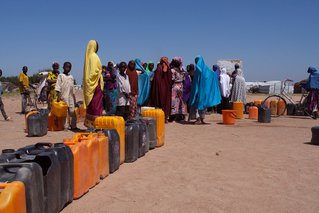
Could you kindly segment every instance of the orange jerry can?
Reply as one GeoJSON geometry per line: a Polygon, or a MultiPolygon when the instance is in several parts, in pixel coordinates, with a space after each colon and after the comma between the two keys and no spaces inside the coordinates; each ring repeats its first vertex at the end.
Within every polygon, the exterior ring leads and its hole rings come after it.
{"type": "Polygon", "coordinates": [[[99,170],[100,178],[103,179],[107,176],[109,175],[109,148],[108,139],[103,132],[99,132],[101,133],[98,133],[99,152],[99,170]]]}
{"type": "Polygon", "coordinates": [[[277,104],[277,115],[287,115],[286,104],[283,100],[279,100],[277,104]]]}
{"type": "Polygon", "coordinates": [[[71,150],[74,158],[74,199],[78,199],[79,198],[89,191],[91,178],[90,180],[90,175],[88,172],[90,168],[89,159],[89,151],[87,146],[83,143],[77,142],[72,139],[64,139],[64,144],[70,147],[71,150]]]}
{"type": "Polygon", "coordinates": [[[261,105],[263,101],[261,100],[255,100],[254,103],[256,105],[261,105]]]}
{"type": "Polygon", "coordinates": [[[26,213],[26,205],[25,188],[24,183],[19,181],[13,181],[15,182],[7,183],[0,183],[0,213],[26,213]]]}
{"type": "Polygon", "coordinates": [[[237,111],[236,112],[236,118],[239,119],[243,119],[244,117],[244,106],[243,102],[233,102],[233,110],[237,111]]]}
{"type": "Polygon", "coordinates": [[[258,108],[256,106],[252,106],[250,107],[249,108],[249,119],[259,120],[258,119],[258,108]]]}
{"type": "Polygon", "coordinates": [[[89,165],[90,183],[90,188],[93,188],[96,184],[100,182],[99,163],[99,149],[98,134],[96,133],[77,133],[73,136],[72,140],[76,142],[82,143],[86,145],[88,149],[89,165]]]}
{"type": "Polygon", "coordinates": [[[278,108],[277,110],[278,102],[277,100],[272,100],[271,99],[270,104],[271,115],[277,115],[277,112],[278,108]]]}
{"type": "Polygon", "coordinates": [[[63,131],[64,127],[64,118],[62,117],[57,117],[52,114],[53,113],[49,113],[48,118],[48,131],[63,131]]]}
{"type": "Polygon", "coordinates": [[[62,101],[58,102],[57,101],[53,101],[51,109],[51,113],[57,117],[66,117],[68,113],[67,114],[68,110],[68,106],[67,103],[62,101]]]}
{"type": "Polygon", "coordinates": [[[156,147],[160,147],[164,145],[165,135],[165,115],[163,110],[159,109],[153,109],[149,110],[146,110],[142,112],[142,116],[145,117],[149,117],[156,118],[157,130],[157,142],[156,147]]]}
{"type": "Polygon", "coordinates": [[[104,129],[116,129],[119,135],[120,139],[120,164],[124,163],[125,157],[125,122],[122,116],[102,116],[96,118],[94,124],[95,129],[99,129],[97,130],[104,129]]]}
{"type": "MultiPolygon", "coordinates": [[[[97,138],[99,145],[99,170],[100,178],[103,179],[107,176],[109,175],[109,148],[108,139],[103,132],[99,132],[98,134],[97,132],[97,138]]],[[[89,139],[95,136],[95,134],[92,134],[88,135],[88,137],[89,139]]]]}

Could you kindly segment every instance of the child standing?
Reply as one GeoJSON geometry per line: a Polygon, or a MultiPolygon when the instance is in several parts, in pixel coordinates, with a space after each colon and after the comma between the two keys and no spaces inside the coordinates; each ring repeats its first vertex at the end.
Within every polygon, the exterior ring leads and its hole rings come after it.
{"type": "Polygon", "coordinates": [[[118,93],[117,100],[117,105],[116,114],[117,116],[121,116],[126,120],[128,119],[130,112],[130,99],[131,88],[128,75],[126,73],[127,64],[125,62],[121,62],[119,65],[119,73],[117,77],[116,84],[117,82],[117,89],[118,93]]]}
{"type": "MultiPolygon", "coordinates": [[[[69,112],[71,130],[77,130],[76,124],[75,107],[75,103],[76,101],[74,91],[74,79],[72,75],[70,75],[71,67],[72,69],[72,64],[69,62],[65,62],[63,68],[64,72],[58,76],[57,81],[55,87],[55,89],[57,93],[57,99],[58,103],[61,100],[67,103],[68,107],[68,114],[69,112]]],[[[67,121],[65,117],[64,126],[66,132],[69,128],[67,121]]]]}

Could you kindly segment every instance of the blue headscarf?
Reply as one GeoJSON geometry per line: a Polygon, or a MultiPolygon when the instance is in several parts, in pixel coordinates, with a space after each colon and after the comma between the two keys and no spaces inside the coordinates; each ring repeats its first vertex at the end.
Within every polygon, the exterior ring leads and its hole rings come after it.
{"type": "Polygon", "coordinates": [[[191,106],[195,106],[198,110],[205,110],[206,108],[218,105],[221,101],[221,96],[220,92],[219,83],[216,74],[205,64],[202,56],[197,56],[195,60],[196,64],[196,69],[192,85],[191,95],[190,98],[189,103],[191,106]]]}
{"type": "Polygon", "coordinates": [[[135,59],[136,69],[140,70],[144,73],[141,73],[138,77],[138,97],[137,104],[141,106],[146,105],[149,98],[150,92],[150,78],[149,76],[143,67],[140,59],[135,59]]]}
{"type": "Polygon", "coordinates": [[[308,82],[304,85],[303,86],[306,90],[313,89],[319,90],[319,74],[316,68],[312,67],[309,67],[307,72],[310,74],[308,80],[308,82]]]}

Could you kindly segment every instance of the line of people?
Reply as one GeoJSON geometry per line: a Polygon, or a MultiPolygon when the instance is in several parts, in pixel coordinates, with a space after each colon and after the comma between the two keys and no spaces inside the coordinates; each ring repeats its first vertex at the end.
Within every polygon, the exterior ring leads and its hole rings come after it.
{"type": "Polygon", "coordinates": [[[85,124],[88,128],[92,127],[96,117],[102,115],[104,110],[106,115],[114,115],[123,116],[125,120],[132,119],[138,114],[140,106],[148,106],[160,108],[165,112],[166,122],[173,121],[180,121],[185,120],[185,117],[189,112],[188,121],[195,119],[195,124],[205,124],[205,116],[207,108],[216,106],[219,113],[223,109],[230,109],[230,102],[239,101],[246,103],[245,79],[243,73],[238,64],[235,65],[235,70],[229,75],[225,67],[221,69],[215,64],[212,70],[206,65],[202,56],[195,57],[195,64],[188,65],[185,71],[183,67],[183,62],[181,57],[174,57],[170,63],[168,57],[162,57],[154,70],[155,66],[153,62],[143,63],[138,59],[120,63],[108,62],[107,66],[103,66],[97,54],[98,50],[98,44],[95,40],[91,40],[87,46],[83,76],[84,102],[87,112],[85,124]]]}
{"type": "MultiPolygon", "coordinates": [[[[123,116],[125,120],[134,119],[142,106],[147,106],[161,108],[165,113],[165,122],[184,121],[188,113],[188,122],[196,124],[205,124],[205,115],[208,110],[216,109],[220,114],[222,109],[230,109],[230,102],[239,101],[246,103],[245,80],[241,69],[237,63],[235,69],[230,75],[225,68],[220,69],[216,64],[211,69],[206,65],[202,56],[195,57],[195,64],[188,64],[184,70],[183,62],[181,57],[175,57],[171,61],[166,57],[162,57],[156,67],[153,62],[143,63],[138,59],[120,63],[108,62],[107,66],[103,65],[97,53],[99,48],[98,44],[95,40],[91,40],[88,44],[86,50],[83,73],[83,91],[84,107],[88,110],[84,124],[89,128],[93,128],[95,118],[103,115],[114,115],[123,116]]],[[[48,108],[50,109],[53,102],[62,100],[68,104],[69,110],[69,115],[71,119],[70,127],[65,120],[65,129],[77,129],[74,110],[75,108],[74,78],[70,73],[72,66],[71,62],[65,62],[63,68],[64,72],[60,74],[58,62],[54,62],[46,80],[48,86],[47,91],[48,108]]],[[[30,96],[28,91],[29,85],[27,73],[28,69],[25,65],[19,77],[20,85],[20,92],[22,96],[22,113],[25,113],[26,103],[30,96]]]]}

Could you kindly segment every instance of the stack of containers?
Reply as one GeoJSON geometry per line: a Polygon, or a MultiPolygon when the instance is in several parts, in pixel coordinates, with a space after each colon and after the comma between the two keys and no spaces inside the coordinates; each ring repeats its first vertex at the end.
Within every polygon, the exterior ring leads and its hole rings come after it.
{"type": "Polygon", "coordinates": [[[96,133],[75,133],[72,138],[67,138],[61,143],[54,144],[48,143],[39,143],[21,148],[17,150],[10,149],[1,151],[0,160],[0,189],[2,189],[0,196],[0,212],[6,212],[57,213],[73,200],[79,198],[89,191],[89,189],[95,186],[99,181],[118,169],[120,165],[121,157],[125,159],[132,157],[133,160],[143,156],[150,148],[159,147],[164,144],[164,111],[156,109],[150,109],[143,112],[146,117],[140,118],[131,122],[128,122],[126,127],[131,129],[125,134],[125,125],[122,117],[102,117],[96,120],[96,126],[103,131],[96,133]],[[127,144],[127,155],[125,155],[125,137],[130,144],[127,144]]]}

